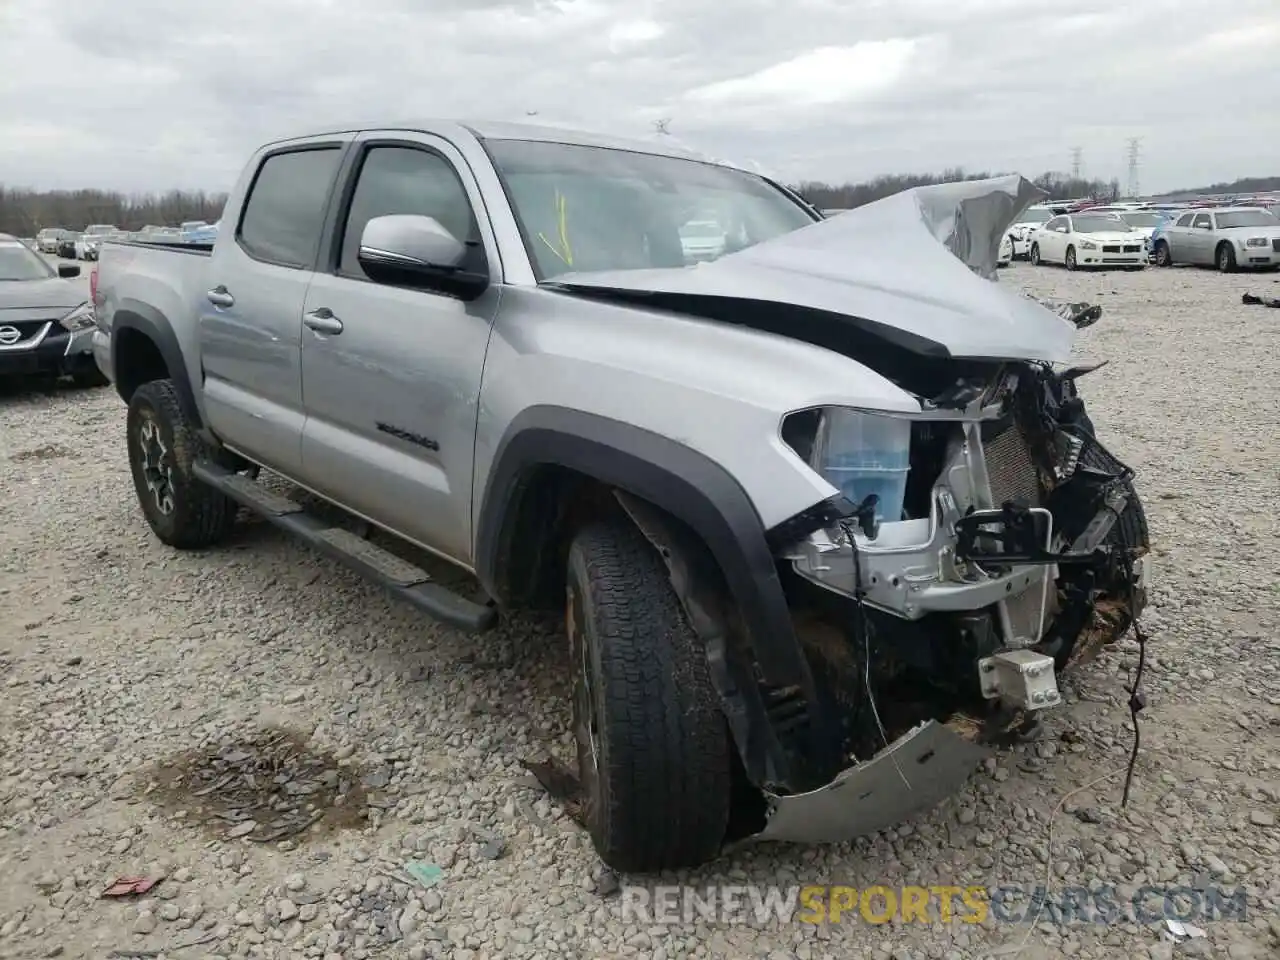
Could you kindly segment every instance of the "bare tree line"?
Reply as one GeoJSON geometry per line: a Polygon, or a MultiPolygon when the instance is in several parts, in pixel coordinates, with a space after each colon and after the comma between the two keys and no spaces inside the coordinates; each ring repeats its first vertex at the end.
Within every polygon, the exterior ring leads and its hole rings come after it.
{"type": "MultiPolygon", "coordinates": [[[[172,225],[191,220],[215,221],[219,218],[227,196],[196,191],[173,190],[163,194],[125,194],[102,190],[44,191],[22,188],[7,188],[0,183],[0,232],[29,238],[45,227],[59,227],[78,231],[93,223],[112,224],[124,230],[136,230],[148,225],[172,225]]],[[[987,178],[994,174],[953,168],[934,174],[897,174],[880,176],[866,182],[834,185],[814,181],[798,183],[796,190],[818,208],[853,208],[916,186],[987,178]]],[[[1107,201],[1120,198],[1120,182],[1071,178],[1046,172],[1033,180],[1055,200],[1090,196],[1107,201]]],[[[1280,177],[1257,177],[1172,192],[1166,195],[1257,192],[1280,189],[1280,177]]]]}
{"type": "Polygon", "coordinates": [[[209,194],[202,191],[173,190],[163,194],[132,195],[93,189],[66,191],[42,191],[18,188],[7,188],[0,184],[0,232],[21,237],[33,237],[40,229],[54,227],[80,231],[90,224],[112,224],[123,230],[136,230],[148,225],[176,225],[184,221],[201,220],[212,223],[219,218],[226,198],[225,194],[209,194]]]}

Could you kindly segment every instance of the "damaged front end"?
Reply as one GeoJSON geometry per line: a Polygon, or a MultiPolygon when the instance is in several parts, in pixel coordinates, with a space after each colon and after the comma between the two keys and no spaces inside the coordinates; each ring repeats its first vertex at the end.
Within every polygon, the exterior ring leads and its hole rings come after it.
{"type": "Polygon", "coordinates": [[[983,742],[1033,722],[1035,713],[1061,704],[1057,675],[1123,636],[1146,603],[1141,570],[1149,545],[1145,516],[1129,470],[1099,442],[1074,384],[1085,369],[1056,372],[1046,364],[1004,364],[987,382],[975,377],[910,417],[827,409],[792,414],[783,426],[784,440],[843,493],[773,531],[776,553],[794,572],[787,589],[819,699],[831,703],[847,768],[819,789],[770,796],[771,814],[759,836],[773,839],[835,839],[879,828],[932,805],[961,786],[984,751],[983,742]]]}

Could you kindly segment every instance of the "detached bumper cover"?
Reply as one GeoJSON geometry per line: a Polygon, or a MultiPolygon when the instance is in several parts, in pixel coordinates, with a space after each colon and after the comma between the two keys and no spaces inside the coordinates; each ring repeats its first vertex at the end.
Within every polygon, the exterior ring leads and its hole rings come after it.
{"type": "Polygon", "coordinates": [[[930,810],[947,797],[954,795],[991,751],[960,736],[933,720],[909,731],[874,758],[842,772],[830,784],[810,792],[783,797],[769,796],[770,812],[764,829],[754,839],[810,843],[838,842],[873,833],[930,810]]]}

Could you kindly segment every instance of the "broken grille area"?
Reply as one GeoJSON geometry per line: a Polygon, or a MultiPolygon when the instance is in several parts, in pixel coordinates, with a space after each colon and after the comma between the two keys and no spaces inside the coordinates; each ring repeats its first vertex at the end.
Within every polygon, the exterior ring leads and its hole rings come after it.
{"type": "Polygon", "coordinates": [[[997,507],[1008,501],[1020,502],[1029,507],[1042,507],[1042,494],[1037,470],[1030,445],[1021,429],[1012,420],[1001,423],[988,438],[984,429],[983,448],[993,505],[997,507]]]}

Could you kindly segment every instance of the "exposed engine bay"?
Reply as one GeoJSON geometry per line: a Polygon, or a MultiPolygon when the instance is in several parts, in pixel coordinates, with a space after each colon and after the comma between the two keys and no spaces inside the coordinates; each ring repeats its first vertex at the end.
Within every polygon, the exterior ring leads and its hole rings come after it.
{"type": "MultiPolygon", "coordinates": [[[[1141,569],[1149,544],[1145,514],[1133,486],[1133,473],[1098,441],[1075,385],[1083,369],[1054,372],[1048,365],[1018,364],[1005,366],[962,411],[933,404],[910,422],[910,461],[900,513],[891,519],[875,512],[876,503],[845,501],[839,514],[781,552],[795,574],[788,585],[811,666],[842,721],[840,751],[852,759],[872,757],[903,732],[926,720],[982,724],[1059,705],[1056,673],[1090,658],[1125,633],[1146,602],[1141,569]]],[[[825,413],[816,411],[789,421],[784,435],[801,457],[812,457],[825,413]]]]}

